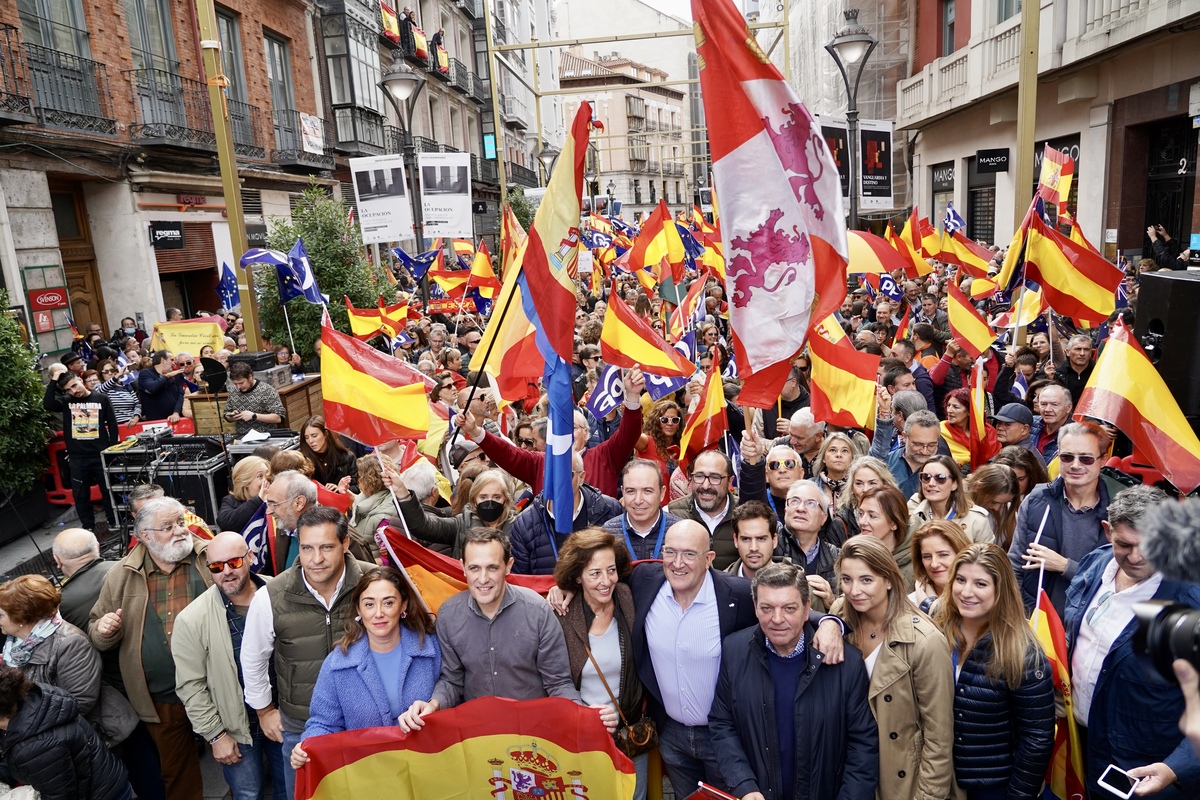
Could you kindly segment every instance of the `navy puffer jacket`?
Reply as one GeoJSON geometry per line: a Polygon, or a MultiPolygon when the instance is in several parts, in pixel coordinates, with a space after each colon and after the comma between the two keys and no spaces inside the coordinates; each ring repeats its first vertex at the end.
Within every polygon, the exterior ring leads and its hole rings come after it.
{"type": "Polygon", "coordinates": [[[1039,651],[1028,654],[1025,673],[1018,689],[1012,691],[1004,681],[992,681],[986,674],[993,650],[991,634],[986,634],[976,643],[963,664],[955,686],[954,711],[954,768],[958,785],[969,790],[1007,786],[1006,800],[1034,800],[1040,796],[1044,776],[1051,757],[1055,726],[1055,705],[1052,678],[1046,657],[1039,651]]]}
{"type": "MultiPolygon", "coordinates": [[[[546,508],[544,494],[539,493],[525,510],[520,513],[513,521],[510,534],[514,564],[512,571],[517,574],[552,574],[556,565],[558,553],[569,534],[554,534],[553,521],[546,508]]],[[[573,520],[572,530],[577,531],[590,526],[601,526],[608,520],[620,515],[623,510],[617,501],[585,483],[581,488],[583,509],[573,520]]]]}
{"type": "Polygon", "coordinates": [[[15,776],[38,791],[44,800],[110,800],[121,796],[128,784],[126,770],[118,758],[110,752],[80,713],[74,698],[62,690],[46,684],[35,683],[11,720],[3,739],[3,752],[15,776]]]}

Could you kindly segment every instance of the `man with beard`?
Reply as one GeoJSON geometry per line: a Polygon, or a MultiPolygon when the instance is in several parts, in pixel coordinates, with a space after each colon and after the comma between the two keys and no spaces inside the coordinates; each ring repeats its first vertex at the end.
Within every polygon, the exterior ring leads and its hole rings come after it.
{"type": "Polygon", "coordinates": [[[687,467],[691,492],[668,505],[669,513],[681,519],[689,519],[703,524],[709,532],[711,549],[715,552],[713,567],[721,571],[739,560],[734,540],[733,522],[729,513],[736,504],[731,494],[732,461],[718,450],[709,450],[697,455],[687,467]]]}
{"type": "Polygon", "coordinates": [[[887,458],[887,467],[897,481],[899,489],[909,498],[917,491],[920,469],[938,451],[940,434],[938,420],[931,411],[917,411],[906,419],[904,425],[905,447],[894,449],[887,458]]]}
{"type": "Polygon", "coordinates": [[[214,760],[222,765],[224,778],[236,800],[263,797],[266,773],[270,772],[279,797],[284,783],[281,744],[264,736],[256,714],[244,701],[240,659],[246,615],[256,590],[266,582],[251,571],[256,561],[245,540],[238,532],[228,531],[219,534],[206,546],[207,566],[216,583],[178,615],[172,653],[176,666],[176,688],[195,733],[209,744],[214,760]]]}
{"type": "Polygon", "coordinates": [[[163,497],[147,500],[135,516],[133,532],[140,543],[107,574],[97,602],[91,611],[88,632],[93,645],[102,653],[118,647],[119,665],[126,696],[148,727],[159,751],[168,800],[203,800],[203,784],[189,720],[175,688],[176,674],[171,652],[171,639],[178,614],[212,584],[211,574],[204,564],[203,554],[207,543],[192,534],[187,527],[184,506],[175,499],[163,497]]]}

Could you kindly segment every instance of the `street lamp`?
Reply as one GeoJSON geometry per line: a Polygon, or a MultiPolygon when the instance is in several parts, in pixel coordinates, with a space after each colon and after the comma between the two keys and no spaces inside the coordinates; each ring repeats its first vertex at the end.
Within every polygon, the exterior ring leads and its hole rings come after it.
{"type": "Polygon", "coordinates": [[[549,180],[559,156],[561,155],[561,151],[557,148],[544,144],[537,155],[537,158],[543,168],[544,180],[543,186],[548,184],[549,180]]]}
{"type": "Polygon", "coordinates": [[[857,158],[858,142],[858,123],[857,92],[865,65],[877,43],[866,28],[858,24],[858,9],[849,9],[844,12],[846,24],[825,47],[833,58],[843,78],[847,94],[848,151],[850,172],[850,197],[848,229],[858,229],[858,193],[859,167],[857,158]],[[852,82],[847,70],[857,68],[852,82]]]}
{"type": "Polygon", "coordinates": [[[589,212],[595,213],[595,199],[594,188],[595,182],[598,176],[596,170],[590,169],[585,172],[584,177],[586,182],[589,199],[589,212]]]}
{"type": "MultiPolygon", "coordinates": [[[[406,134],[403,145],[403,153],[414,222],[414,235],[420,252],[424,251],[425,243],[423,231],[423,212],[417,188],[416,153],[412,127],[412,119],[417,99],[426,82],[424,76],[413,70],[397,53],[387,72],[383,74],[379,84],[395,110],[400,124],[406,134]]],[[[425,309],[429,306],[429,286],[427,276],[422,276],[421,283],[422,295],[425,309]]]]}

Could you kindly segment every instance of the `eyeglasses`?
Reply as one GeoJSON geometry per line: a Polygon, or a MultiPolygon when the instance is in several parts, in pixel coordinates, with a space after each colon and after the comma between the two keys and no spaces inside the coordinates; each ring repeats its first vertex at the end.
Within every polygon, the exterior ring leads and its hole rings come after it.
{"type": "Polygon", "coordinates": [[[1110,590],[1101,595],[1098,602],[1085,614],[1085,620],[1088,625],[1094,625],[1098,618],[1103,616],[1109,607],[1116,592],[1110,590]]]}
{"type": "Polygon", "coordinates": [[[117,369],[107,368],[101,371],[101,375],[115,374],[117,373],[117,369]]]}
{"type": "Polygon", "coordinates": [[[181,516],[167,524],[166,526],[158,528],[145,528],[141,530],[144,532],[149,532],[160,533],[172,531],[177,528],[185,528],[187,527],[185,519],[181,516]]]}
{"type": "Polygon", "coordinates": [[[797,461],[794,459],[788,458],[781,460],[772,460],[767,462],[767,468],[772,471],[783,468],[788,470],[793,469],[797,466],[797,461]]]}
{"type": "Polygon", "coordinates": [[[920,482],[926,484],[935,483],[940,486],[944,485],[949,481],[951,477],[948,473],[938,474],[920,473],[919,478],[920,482]]]}
{"type": "Polygon", "coordinates": [[[273,510],[273,509],[292,501],[295,498],[288,498],[282,501],[266,501],[265,504],[268,510],[273,510]]]}
{"type": "Polygon", "coordinates": [[[936,452],[938,445],[937,441],[926,443],[917,442],[910,438],[908,440],[908,448],[914,451],[927,452],[936,452]]]}
{"type": "Polygon", "coordinates": [[[786,500],[785,507],[794,509],[803,508],[809,510],[818,510],[821,506],[819,501],[809,498],[792,497],[786,500]]]}
{"type": "Polygon", "coordinates": [[[1097,456],[1067,453],[1059,453],[1058,458],[1062,464],[1070,464],[1077,460],[1084,466],[1091,466],[1098,460],[1097,456]]]}
{"type": "Polygon", "coordinates": [[[188,361],[176,361],[176,366],[183,367],[191,366],[194,362],[190,360],[188,361]]]}
{"type": "Polygon", "coordinates": [[[664,424],[679,424],[681,420],[681,416],[664,416],[660,418],[660,422],[664,424]]]}
{"type": "Polygon", "coordinates": [[[728,475],[722,475],[703,473],[696,473],[691,476],[692,481],[698,485],[708,484],[711,485],[718,485],[729,477],[728,475]]]}
{"type": "Polygon", "coordinates": [[[233,570],[240,569],[246,561],[248,554],[247,555],[231,558],[225,561],[214,561],[208,563],[208,568],[212,574],[219,574],[223,572],[226,566],[233,570]]]}
{"type": "Polygon", "coordinates": [[[668,562],[673,562],[679,559],[686,563],[693,563],[699,558],[701,554],[695,551],[688,550],[686,551],[680,551],[673,548],[663,548],[661,552],[664,559],[668,562]]]}
{"type": "Polygon", "coordinates": [[[470,339],[466,340],[466,344],[471,345],[475,345],[480,343],[482,339],[478,338],[475,338],[477,339],[470,339]]]}
{"type": "Polygon", "coordinates": [[[535,445],[535,440],[532,439],[518,438],[518,441],[521,446],[527,447],[531,447],[535,445]]]}

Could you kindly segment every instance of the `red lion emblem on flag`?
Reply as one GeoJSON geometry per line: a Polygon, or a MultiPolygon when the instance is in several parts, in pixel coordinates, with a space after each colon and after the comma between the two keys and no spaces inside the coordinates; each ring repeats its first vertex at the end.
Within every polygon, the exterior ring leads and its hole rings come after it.
{"type": "Polygon", "coordinates": [[[749,252],[749,257],[742,254],[735,255],[729,263],[728,278],[732,280],[734,288],[732,298],[735,306],[741,308],[749,304],[751,292],[754,288],[762,288],[769,292],[774,292],[786,281],[795,280],[799,275],[798,264],[806,263],[810,257],[811,248],[807,235],[793,225],[792,230],[796,235],[775,228],[784,213],[779,209],[774,209],[769,214],[766,222],[751,232],[748,240],[737,236],[731,240],[732,248],[749,252]],[[786,265],[771,285],[767,285],[769,267],[776,264],[786,265]]]}

